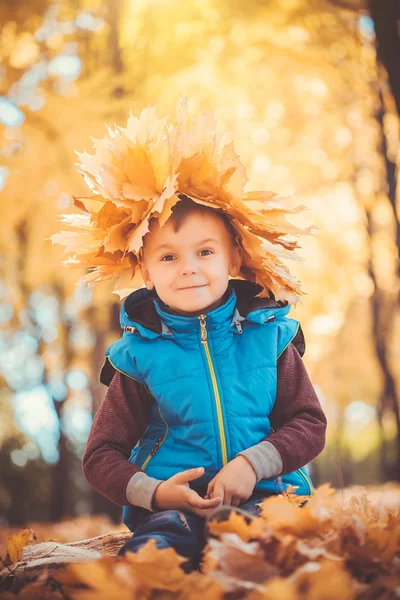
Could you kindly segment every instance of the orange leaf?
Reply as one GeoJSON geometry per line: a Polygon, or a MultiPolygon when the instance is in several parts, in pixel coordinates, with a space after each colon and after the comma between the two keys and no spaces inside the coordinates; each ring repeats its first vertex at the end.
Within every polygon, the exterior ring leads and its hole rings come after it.
{"type": "Polygon", "coordinates": [[[24,547],[31,544],[36,544],[37,539],[35,532],[31,529],[25,529],[16,534],[9,536],[9,539],[7,549],[7,553],[9,554],[10,558],[13,563],[17,562],[20,558],[24,547]]]}
{"type": "Polygon", "coordinates": [[[219,537],[224,533],[235,533],[244,541],[248,541],[251,539],[259,538],[263,531],[268,527],[268,523],[264,518],[256,517],[248,523],[243,515],[239,514],[234,511],[229,513],[229,518],[223,521],[214,521],[210,520],[208,524],[208,528],[211,534],[219,537]]]}
{"type": "Polygon", "coordinates": [[[210,577],[197,571],[194,571],[185,578],[183,587],[179,595],[179,600],[185,600],[190,598],[190,600],[222,600],[226,593],[222,584],[210,577]]]}
{"type": "Polygon", "coordinates": [[[134,566],[134,572],[141,584],[150,589],[164,589],[172,591],[177,591],[181,589],[184,583],[185,573],[179,566],[187,559],[178,555],[173,548],[165,548],[161,549],[157,548],[155,539],[153,537],[135,553],[131,552],[126,554],[126,560],[134,566]]]}

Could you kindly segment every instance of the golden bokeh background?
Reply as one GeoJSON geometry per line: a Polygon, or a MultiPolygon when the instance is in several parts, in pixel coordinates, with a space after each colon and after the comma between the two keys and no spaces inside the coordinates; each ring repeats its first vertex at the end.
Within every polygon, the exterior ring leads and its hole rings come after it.
{"type": "MultiPolygon", "coordinates": [[[[0,526],[105,512],[118,522],[120,509],[91,491],[82,478],[80,462],[91,420],[106,391],[97,380],[106,347],[119,336],[119,300],[107,281],[92,289],[74,287],[82,271],[61,267],[63,249],[47,239],[60,230],[59,215],[69,210],[70,195],[87,195],[88,189],[74,166],[76,151],[91,150],[92,138],[103,138],[107,125],[125,125],[130,111],[137,116],[146,105],[156,106],[158,116],[174,115],[177,99],[187,93],[191,114],[213,110],[227,142],[232,141],[249,175],[248,190],[263,189],[294,197],[292,202],[307,205],[308,211],[292,217],[299,226],[317,225],[317,233],[300,239],[302,260],[288,265],[308,295],[289,315],[301,322],[306,338],[305,363],[328,418],[327,444],[322,454],[308,467],[316,485],[329,481],[334,487],[392,481],[400,476],[399,385],[400,381],[399,264],[400,233],[396,180],[399,142],[398,91],[394,88],[386,53],[379,61],[377,15],[388,26],[394,17],[372,3],[318,0],[249,1],[197,0],[81,0],[16,2],[0,4],[0,140],[0,434],[2,475],[0,481],[0,526]]],[[[384,40],[395,53],[396,47],[389,34],[384,40]]]]}

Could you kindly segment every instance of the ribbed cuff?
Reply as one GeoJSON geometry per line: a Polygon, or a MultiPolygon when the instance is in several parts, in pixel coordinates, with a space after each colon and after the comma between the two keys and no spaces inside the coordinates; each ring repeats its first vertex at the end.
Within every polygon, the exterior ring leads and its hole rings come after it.
{"type": "Polygon", "coordinates": [[[144,508],[152,512],[157,512],[158,509],[154,508],[152,504],[155,491],[159,484],[164,481],[149,476],[141,470],[133,475],[128,482],[125,494],[127,499],[130,504],[144,508]]]}
{"type": "Polygon", "coordinates": [[[279,475],[283,469],[283,461],[281,455],[274,445],[267,441],[263,441],[238,453],[237,455],[243,455],[251,464],[255,470],[258,482],[262,479],[267,479],[279,475]]]}

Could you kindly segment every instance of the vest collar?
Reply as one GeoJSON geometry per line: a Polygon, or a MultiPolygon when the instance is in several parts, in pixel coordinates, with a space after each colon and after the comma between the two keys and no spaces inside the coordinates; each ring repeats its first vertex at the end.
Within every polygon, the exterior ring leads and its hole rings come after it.
{"type": "MultiPolygon", "coordinates": [[[[120,324],[125,333],[135,333],[135,329],[142,337],[153,338],[160,336],[172,336],[174,331],[189,332],[200,328],[199,317],[187,317],[169,312],[165,309],[165,305],[154,290],[149,290],[142,288],[131,293],[124,301],[120,314],[120,324]]],[[[285,315],[291,310],[287,302],[276,301],[271,292],[269,298],[257,298],[256,295],[262,290],[261,286],[248,280],[230,279],[221,305],[207,314],[207,329],[216,329],[220,327],[232,327],[239,332],[239,328],[234,324],[245,319],[255,323],[263,323],[268,319],[275,319],[277,311],[281,317],[285,315]]]]}

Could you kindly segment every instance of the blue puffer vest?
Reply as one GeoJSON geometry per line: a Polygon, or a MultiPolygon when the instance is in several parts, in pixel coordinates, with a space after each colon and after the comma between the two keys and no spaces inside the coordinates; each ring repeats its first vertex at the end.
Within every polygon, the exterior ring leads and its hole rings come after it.
{"type": "MultiPolygon", "coordinates": [[[[195,481],[197,486],[206,486],[221,468],[241,451],[258,443],[271,432],[270,415],[276,399],[277,377],[277,359],[291,342],[295,344],[300,354],[304,355],[304,338],[299,322],[286,316],[290,310],[290,305],[271,298],[254,298],[262,287],[249,281],[231,279],[221,305],[212,311],[197,317],[185,317],[171,313],[155,292],[143,288],[134,292],[127,297],[121,309],[120,318],[123,336],[108,348],[100,380],[108,385],[116,369],[144,385],[152,397],[151,413],[146,430],[131,454],[130,461],[137,464],[150,476],[165,480],[180,471],[200,466],[205,468],[203,476],[195,481]]],[[[311,495],[314,487],[304,467],[281,476],[259,481],[254,489],[280,494],[290,484],[297,487],[297,495],[311,495]]],[[[129,528],[131,507],[124,507],[123,519],[129,528]]]]}

